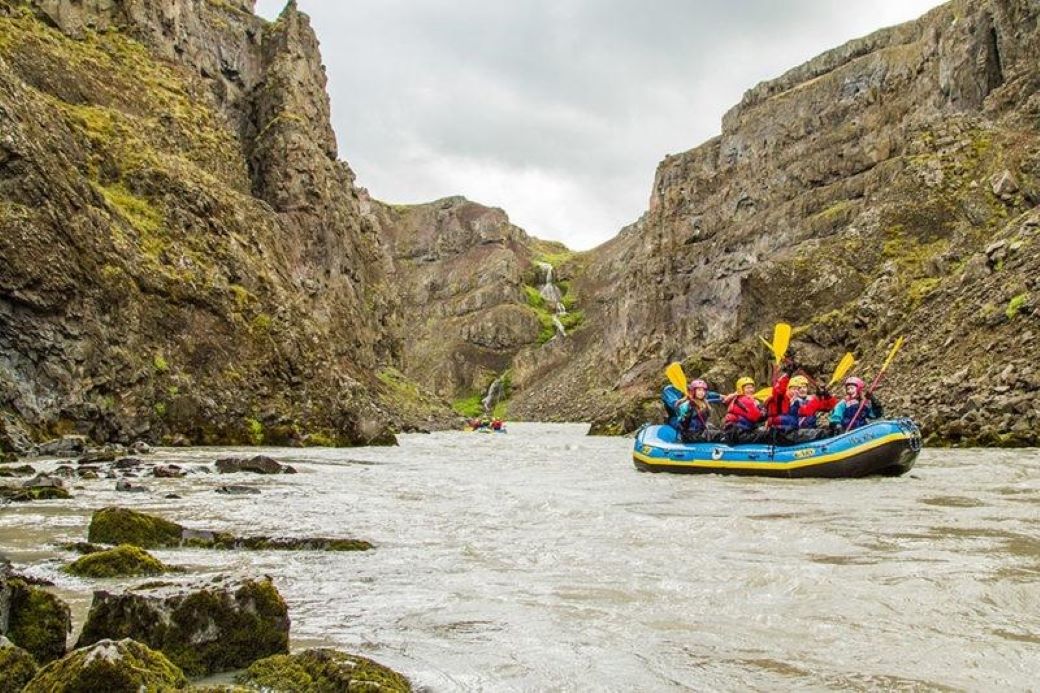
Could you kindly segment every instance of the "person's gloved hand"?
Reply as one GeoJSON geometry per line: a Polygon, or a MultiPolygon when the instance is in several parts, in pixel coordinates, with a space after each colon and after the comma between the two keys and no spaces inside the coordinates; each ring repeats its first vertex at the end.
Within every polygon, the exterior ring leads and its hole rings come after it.
{"type": "Polygon", "coordinates": [[[830,397],[830,392],[828,388],[823,385],[818,385],[815,393],[818,398],[822,399],[826,399],[830,397]]]}
{"type": "Polygon", "coordinates": [[[880,400],[874,395],[870,394],[867,398],[876,417],[881,418],[883,415],[884,409],[882,404],[880,400]]]}

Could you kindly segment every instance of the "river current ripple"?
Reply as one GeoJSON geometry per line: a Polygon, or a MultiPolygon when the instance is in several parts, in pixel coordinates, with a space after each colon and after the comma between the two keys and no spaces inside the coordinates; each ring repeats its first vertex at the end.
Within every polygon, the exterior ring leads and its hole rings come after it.
{"type": "MultiPolygon", "coordinates": [[[[294,476],[196,475],[180,480],[143,479],[151,494],[116,493],[113,480],[79,482],[73,500],[0,507],[0,551],[35,575],[54,579],[81,627],[93,587],[118,588],[135,581],[87,581],[63,576],[57,569],[70,558],[49,543],[84,538],[91,511],[116,504],[152,512],[194,527],[260,534],[357,536],[378,545],[367,553],[156,551],[162,561],[189,567],[194,577],[219,573],[272,576],[290,606],[293,646],[331,645],[373,658],[408,675],[418,687],[433,691],[620,690],[1031,690],[1040,679],[1040,451],[925,450],[909,476],[858,480],[793,480],[638,473],[631,464],[631,439],[586,437],[580,425],[513,424],[506,435],[447,433],[403,436],[398,448],[264,450],[301,470],[294,476]],[[264,490],[260,496],[225,497],[212,490],[226,483],[251,483],[264,490]]],[[[256,449],[161,450],[153,457],[184,464],[208,464],[224,453],[256,454],[256,449]]]]}

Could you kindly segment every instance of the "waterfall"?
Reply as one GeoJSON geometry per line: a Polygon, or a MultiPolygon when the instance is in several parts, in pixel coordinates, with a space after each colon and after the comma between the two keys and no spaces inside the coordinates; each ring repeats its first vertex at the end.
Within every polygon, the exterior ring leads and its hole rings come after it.
{"type": "Polygon", "coordinates": [[[559,317],[566,315],[567,311],[562,300],[562,295],[559,289],[553,282],[553,275],[554,269],[551,264],[544,262],[537,262],[538,266],[544,271],[544,282],[539,292],[540,295],[546,303],[551,305],[554,313],[552,320],[554,326],[556,330],[556,335],[562,337],[566,337],[566,330],[559,317]]]}
{"type": "Polygon", "coordinates": [[[493,381],[489,387],[485,396],[481,401],[486,416],[489,415],[502,397],[503,391],[502,381],[505,376],[500,376],[493,381]]]}

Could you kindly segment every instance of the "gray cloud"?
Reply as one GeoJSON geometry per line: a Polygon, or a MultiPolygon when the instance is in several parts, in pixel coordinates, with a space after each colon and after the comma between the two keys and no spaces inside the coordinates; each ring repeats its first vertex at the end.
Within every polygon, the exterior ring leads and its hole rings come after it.
{"type": "MultiPolygon", "coordinates": [[[[533,234],[583,249],[604,241],[644,212],[656,163],[667,154],[692,148],[718,132],[721,115],[738,101],[745,90],[853,37],[917,16],[938,4],[935,0],[878,0],[868,4],[833,0],[701,0],[530,0],[513,4],[471,0],[300,0],[322,42],[340,151],[375,197],[393,202],[421,202],[456,194],[506,209],[513,221],[533,234]]],[[[284,0],[258,0],[257,12],[272,19],[284,4],[284,0]]]]}

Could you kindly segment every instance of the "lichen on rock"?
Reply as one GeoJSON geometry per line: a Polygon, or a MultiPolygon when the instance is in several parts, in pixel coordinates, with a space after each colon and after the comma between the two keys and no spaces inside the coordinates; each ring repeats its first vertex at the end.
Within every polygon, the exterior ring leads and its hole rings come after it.
{"type": "Polygon", "coordinates": [[[114,548],[98,552],[92,552],[79,558],[66,568],[66,572],[79,577],[100,578],[146,576],[159,575],[170,570],[163,563],[139,547],[123,544],[114,548]]]}
{"type": "Polygon", "coordinates": [[[39,668],[32,655],[22,648],[15,645],[5,637],[0,636],[0,693],[19,693],[24,687],[35,675],[39,668]]]}
{"type": "Polygon", "coordinates": [[[76,650],[65,657],[44,667],[25,687],[24,693],[65,693],[95,691],[109,693],[137,693],[141,691],[161,691],[186,688],[188,684],[183,672],[161,653],[131,639],[124,639],[116,641],[105,639],[76,650]]]}
{"type": "Polygon", "coordinates": [[[325,693],[335,691],[356,691],[407,692],[412,690],[409,680],[402,675],[369,659],[328,649],[310,649],[293,655],[277,655],[255,662],[242,674],[236,677],[236,682],[268,691],[290,693],[325,693]]]}
{"type": "Polygon", "coordinates": [[[93,513],[88,532],[88,541],[94,543],[117,544],[130,544],[144,549],[175,547],[181,545],[183,529],[180,525],[161,518],[118,507],[108,507],[93,513]]]}
{"type": "Polygon", "coordinates": [[[69,607],[58,597],[11,574],[9,566],[0,565],[0,629],[5,628],[0,634],[4,634],[16,645],[29,652],[37,662],[45,663],[61,657],[65,654],[68,635],[71,631],[71,616],[69,607]]]}
{"type": "Polygon", "coordinates": [[[285,602],[269,579],[233,581],[225,578],[219,581],[186,586],[159,586],[118,594],[97,590],[79,642],[81,646],[103,639],[133,637],[166,655],[190,676],[199,676],[242,668],[263,657],[288,651],[289,618],[285,602]]]}

